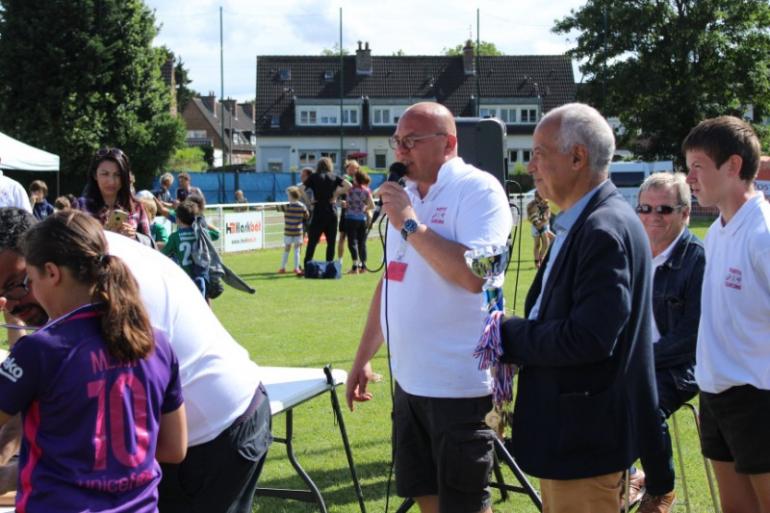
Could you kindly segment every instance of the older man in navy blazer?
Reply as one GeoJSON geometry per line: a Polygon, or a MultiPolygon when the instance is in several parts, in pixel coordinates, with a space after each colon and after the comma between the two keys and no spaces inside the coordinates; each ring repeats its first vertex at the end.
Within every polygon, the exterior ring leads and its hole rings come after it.
{"type": "Polygon", "coordinates": [[[540,478],[544,509],[548,513],[618,513],[623,472],[639,456],[639,433],[655,427],[656,396],[651,338],[651,303],[650,252],[648,239],[636,214],[608,179],[608,167],[614,152],[614,134],[604,118],[594,109],[584,104],[568,104],[547,113],[534,132],[533,157],[528,167],[540,195],[556,204],[561,211],[554,225],[556,237],[544,264],[540,269],[526,299],[526,318],[510,317],[502,323],[504,361],[521,366],[512,429],[513,454],[526,472],[540,478]]]}

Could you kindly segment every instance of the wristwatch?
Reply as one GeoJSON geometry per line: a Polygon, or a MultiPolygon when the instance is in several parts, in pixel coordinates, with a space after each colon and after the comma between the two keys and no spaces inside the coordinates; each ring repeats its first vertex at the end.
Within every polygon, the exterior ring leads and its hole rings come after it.
{"type": "Polygon", "coordinates": [[[404,240],[407,240],[408,236],[416,232],[419,226],[419,224],[417,220],[413,218],[407,218],[404,222],[401,232],[401,234],[404,240]]]}

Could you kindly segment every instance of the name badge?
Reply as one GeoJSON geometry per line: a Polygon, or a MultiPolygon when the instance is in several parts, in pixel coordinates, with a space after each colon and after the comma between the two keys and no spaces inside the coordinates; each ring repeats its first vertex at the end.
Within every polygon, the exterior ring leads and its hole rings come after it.
{"type": "Polygon", "coordinates": [[[406,263],[398,261],[392,261],[388,264],[386,276],[388,280],[396,282],[402,282],[404,278],[408,265],[406,263]]]}

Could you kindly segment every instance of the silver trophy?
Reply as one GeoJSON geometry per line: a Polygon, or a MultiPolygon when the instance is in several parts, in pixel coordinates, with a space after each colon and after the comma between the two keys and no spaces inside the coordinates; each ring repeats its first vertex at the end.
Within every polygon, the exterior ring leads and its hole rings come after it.
{"type": "Polygon", "coordinates": [[[509,255],[508,246],[499,246],[491,245],[466,251],[464,254],[467,264],[474,274],[485,280],[483,287],[485,295],[486,302],[483,308],[489,312],[498,311],[503,311],[504,307],[502,290],[502,286],[504,279],[504,274],[508,263],[509,255]]]}

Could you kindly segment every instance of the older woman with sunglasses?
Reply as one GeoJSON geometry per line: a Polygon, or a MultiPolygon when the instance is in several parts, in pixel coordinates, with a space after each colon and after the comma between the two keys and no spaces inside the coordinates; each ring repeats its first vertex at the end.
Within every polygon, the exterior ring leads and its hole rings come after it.
{"type": "Polygon", "coordinates": [[[121,150],[117,148],[102,148],[94,156],[89,172],[83,198],[81,202],[83,209],[101,222],[104,227],[131,238],[141,239],[136,233],[150,237],[150,225],[148,217],[140,202],[135,199],[131,193],[131,170],[128,156],[121,150]]]}

